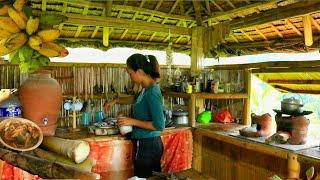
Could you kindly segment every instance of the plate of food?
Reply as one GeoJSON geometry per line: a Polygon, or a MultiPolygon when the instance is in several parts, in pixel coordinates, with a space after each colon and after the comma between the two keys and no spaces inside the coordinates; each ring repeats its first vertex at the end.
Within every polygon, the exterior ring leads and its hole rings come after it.
{"type": "Polygon", "coordinates": [[[15,118],[9,118],[4,120],[0,122],[0,142],[5,146],[11,149],[19,151],[29,151],[34,149],[38,147],[41,143],[43,139],[43,134],[41,130],[38,125],[31,121],[23,118],[17,118],[13,117],[15,118]]]}

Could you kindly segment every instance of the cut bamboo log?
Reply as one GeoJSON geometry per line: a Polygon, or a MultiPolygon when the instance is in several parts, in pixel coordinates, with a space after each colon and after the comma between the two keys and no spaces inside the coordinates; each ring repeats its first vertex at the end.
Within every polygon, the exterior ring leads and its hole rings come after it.
{"type": "Polygon", "coordinates": [[[47,150],[63,155],[74,161],[76,163],[80,163],[84,161],[88,156],[90,152],[90,147],[88,143],[84,141],[80,140],[74,140],[64,139],[56,137],[44,137],[43,141],[41,145],[43,147],[47,150]]]}
{"type": "Polygon", "coordinates": [[[96,161],[90,158],[88,158],[84,161],[81,163],[77,164],[75,163],[71,160],[63,156],[56,153],[55,153],[38,148],[37,148],[33,150],[33,152],[37,157],[45,159],[51,161],[69,165],[73,167],[84,171],[91,172],[93,166],[95,166],[96,162],[96,161]]]}
{"type": "Polygon", "coordinates": [[[58,179],[100,179],[100,175],[95,173],[79,170],[68,165],[66,165],[50,161],[36,157],[33,156],[28,154],[22,153],[18,153],[8,150],[0,148],[0,158],[8,163],[9,163],[14,166],[22,169],[32,174],[35,174],[43,178],[58,179]]]}

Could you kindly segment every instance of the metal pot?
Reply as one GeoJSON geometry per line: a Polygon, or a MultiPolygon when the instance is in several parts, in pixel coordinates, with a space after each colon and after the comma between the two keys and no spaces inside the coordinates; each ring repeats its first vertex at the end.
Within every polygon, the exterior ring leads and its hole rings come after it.
{"type": "Polygon", "coordinates": [[[297,99],[296,99],[293,97],[289,98],[286,98],[281,101],[281,111],[284,113],[300,113],[304,111],[302,109],[303,105],[303,104],[301,100],[297,99]]]}
{"type": "Polygon", "coordinates": [[[188,125],[188,112],[182,109],[177,109],[179,110],[174,110],[172,113],[172,120],[175,125],[188,125]]]}

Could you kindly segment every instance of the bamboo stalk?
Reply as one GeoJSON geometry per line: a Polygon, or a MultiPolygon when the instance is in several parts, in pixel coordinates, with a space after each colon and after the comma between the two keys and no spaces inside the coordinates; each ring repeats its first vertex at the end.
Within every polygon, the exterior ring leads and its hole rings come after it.
{"type": "Polygon", "coordinates": [[[37,157],[46,159],[47,160],[56,162],[69,165],[73,167],[84,171],[91,172],[93,166],[95,166],[96,162],[96,161],[90,158],[88,158],[83,162],[79,164],[74,163],[74,162],[69,159],[65,158],[65,157],[55,153],[38,148],[37,148],[33,150],[34,153],[37,157]]]}
{"type": "Polygon", "coordinates": [[[30,172],[31,174],[35,174],[38,175],[43,178],[58,179],[100,179],[100,175],[95,173],[88,172],[77,169],[70,166],[55,162],[46,160],[23,153],[18,153],[8,150],[0,148],[0,158],[4,161],[24,170],[30,172]]]}

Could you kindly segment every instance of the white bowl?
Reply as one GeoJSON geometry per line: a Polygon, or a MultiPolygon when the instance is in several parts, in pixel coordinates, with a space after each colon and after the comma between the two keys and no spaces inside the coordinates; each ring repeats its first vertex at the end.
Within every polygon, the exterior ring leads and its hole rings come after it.
{"type": "Polygon", "coordinates": [[[132,131],[132,126],[126,125],[122,125],[124,126],[120,126],[119,129],[121,134],[124,135],[132,131]]]}

